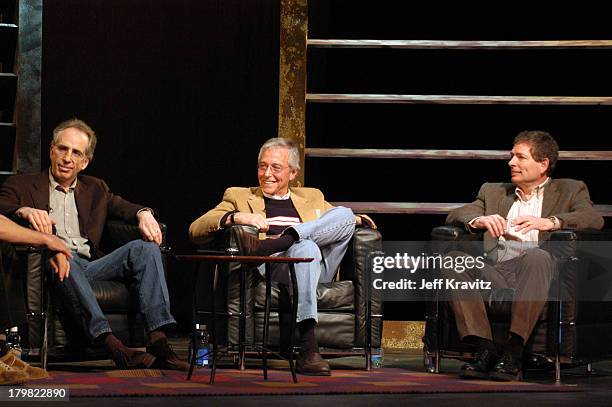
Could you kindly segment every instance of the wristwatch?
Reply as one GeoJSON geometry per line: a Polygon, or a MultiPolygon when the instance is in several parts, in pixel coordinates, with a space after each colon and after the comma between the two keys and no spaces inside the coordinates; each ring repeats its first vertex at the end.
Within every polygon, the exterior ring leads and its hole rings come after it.
{"type": "Polygon", "coordinates": [[[549,219],[553,224],[553,229],[551,230],[556,230],[560,229],[560,222],[558,218],[554,216],[551,216],[546,219],[549,219]]]}

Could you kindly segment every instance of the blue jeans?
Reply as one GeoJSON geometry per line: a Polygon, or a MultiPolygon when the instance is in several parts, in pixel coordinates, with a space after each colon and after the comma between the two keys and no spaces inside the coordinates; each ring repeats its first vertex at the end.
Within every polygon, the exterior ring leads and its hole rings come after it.
{"type": "Polygon", "coordinates": [[[74,253],[74,257],[70,262],[70,274],[62,283],[66,291],[79,302],[85,311],[88,334],[94,339],[105,332],[113,332],[97,301],[90,283],[96,281],[123,280],[137,293],[140,310],[144,315],[147,333],[162,326],[177,323],[170,313],[170,304],[161,255],[159,248],[155,243],[141,240],[134,240],[117,249],[111,253],[99,259],[91,261],[74,253]]]}
{"type": "Polygon", "coordinates": [[[355,228],[355,217],[351,209],[343,207],[336,207],[329,210],[316,220],[293,226],[300,238],[285,252],[279,255],[289,257],[313,257],[313,261],[309,263],[297,263],[295,267],[298,291],[298,299],[297,322],[312,318],[317,320],[317,283],[324,283],[332,281],[347,249],[348,244],[353,235],[355,228]]]}

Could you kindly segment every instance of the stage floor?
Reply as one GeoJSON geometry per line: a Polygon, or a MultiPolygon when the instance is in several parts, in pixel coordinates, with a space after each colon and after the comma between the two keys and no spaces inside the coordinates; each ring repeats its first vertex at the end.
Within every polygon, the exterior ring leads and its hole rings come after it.
{"type": "MultiPolygon", "coordinates": [[[[563,385],[576,386],[581,391],[568,393],[451,393],[425,394],[319,395],[284,396],[162,397],[84,398],[72,398],[69,404],[93,407],[112,406],[159,406],[178,405],[187,407],[204,405],[240,407],[257,406],[320,406],[324,404],[332,404],[336,406],[350,405],[351,407],[404,405],[408,403],[424,403],[428,406],[475,406],[492,405],[496,407],[520,405],[524,406],[611,406],[610,396],[612,389],[612,361],[594,363],[594,375],[586,376],[584,368],[563,371],[563,385]]],[[[400,368],[418,372],[423,371],[421,353],[414,350],[391,350],[384,353],[384,367],[400,368]]],[[[50,364],[50,370],[81,370],[89,368],[112,368],[112,361],[90,361],[76,363],[50,364]]],[[[352,357],[329,360],[333,369],[362,368],[363,358],[352,357]]],[[[554,381],[553,372],[549,373],[528,373],[527,380],[531,382],[550,384],[554,381]]],[[[180,356],[187,357],[187,338],[178,338],[170,340],[180,356]]],[[[445,359],[442,365],[444,373],[457,373],[461,362],[445,359]]],[[[260,365],[256,359],[248,359],[246,367],[255,369],[260,365]]],[[[285,362],[273,361],[271,366],[285,362]]],[[[47,405],[67,405],[58,403],[47,403],[47,405]]]]}

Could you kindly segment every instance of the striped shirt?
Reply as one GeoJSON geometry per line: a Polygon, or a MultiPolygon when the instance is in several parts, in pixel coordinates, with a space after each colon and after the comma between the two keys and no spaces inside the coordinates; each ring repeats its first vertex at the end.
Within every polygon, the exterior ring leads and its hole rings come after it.
{"type": "Polygon", "coordinates": [[[513,222],[517,217],[528,216],[541,217],[543,200],[545,188],[551,178],[547,178],[543,183],[533,189],[531,195],[527,198],[521,189],[517,187],[515,193],[517,197],[510,209],[506,217],[507,221],[507,229],[504,235],[499,238],[499,244],[498,261],[503,261],[511,259],[518,256],[528,249],[538,245],[539,230],[534,229],[524,234],[520,231],[516,231],[513,222]]]}
{"type": "Polygon", "coordinates": [[[302,223],[298,213],[290,198],[282,199],[275,199],[264,197],[266,215],[266,219],[269,225],[268,235],[280,235],[283,231],[289,227],[302,223]]]}

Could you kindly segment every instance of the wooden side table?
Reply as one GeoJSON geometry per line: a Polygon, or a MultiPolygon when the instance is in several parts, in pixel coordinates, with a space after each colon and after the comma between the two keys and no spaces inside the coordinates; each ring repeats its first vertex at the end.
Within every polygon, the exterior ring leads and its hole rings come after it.
{"type": "MultiPolygon", "coordinates": [[[[219,264],[240,263],[240,293],[239,334],[238,352],[240,369],[244,369],[245,351],[246,301],[245,277],[248,270],[259,264],[265,264],[265,275],[266,289],[263,338],[262,345],[263,366],[264,380],[267,380],[267,358],[268,350],[267,346],[271,297],[271,263],[288,264],[293,295],[291,302],[292,315],[290,329],[291,334],[289,346],[290,352],[288,361],[294,383],[298,382],[293,358],[294,338],[293,332],[295,332],[297,314],[298,292],[295,270],[295,263],[313,262],[314,258],[297,258],[262,256],[245,256],[221,254],[186,254],[174,256],[180,261],[187,261],[199,263],[206,262],[214,264],[213,284],[211,284],[209,293],[211,297],[211,327],[210,331],[213,347],[210,377],[210,384],[214,383],[216,368],[217,345],[215,329],[217,315],[215,301],[219,264]]],[[[192,350],[189,370],[187,380],[191,380],[196,358],[196,332],[192,331],[192,350]]],[[[196,303],[197,272],[192,295],[194,319],[198,313],[196,303]]]]}

